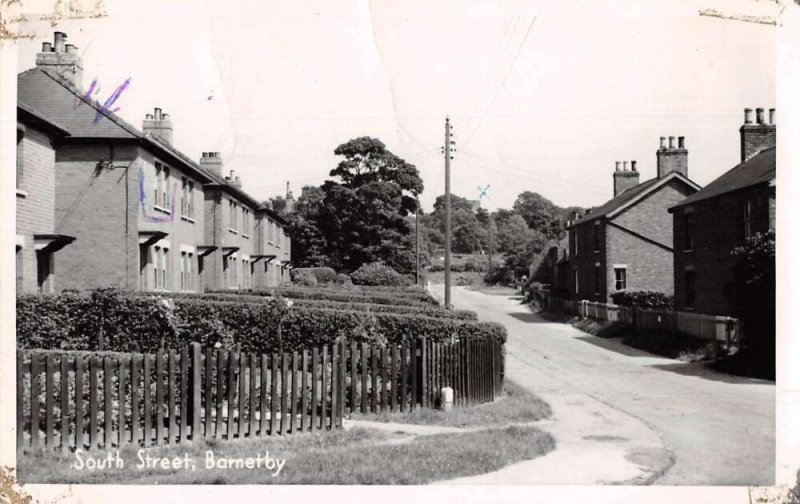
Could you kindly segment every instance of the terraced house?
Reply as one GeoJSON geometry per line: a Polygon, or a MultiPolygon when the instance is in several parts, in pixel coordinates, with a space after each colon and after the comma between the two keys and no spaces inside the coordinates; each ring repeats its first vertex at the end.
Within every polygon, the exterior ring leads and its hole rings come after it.
{"type": "Polygon", "coordinates": [[[569,224],[569,290],[571,298],[601,302],[610,302],[610,293],[625,289],[638,289],[659,291],[672,295],[674,290],[673,271],[673,224],[668,209],[698,191],[700,187],[688,178],[688,154],[683,137],[668,137],[661,137],[660,146],[656,153],[656,177],[640,183],[636,162],[632,160],[630,170],[627,162],[617,162],[613,175],[614,197],[610,200],[580,217],[569,224]]]}
{"type": "MultiPolygon", "coordinates": [[[[284,278],[288,262],[288,239],[277,252],[267,247],[257,251],[253,231],[258,218],[268,218],[283,225],[278,215],[269,216],[264,206],[245,194],[236,180],[226,180],[209,165],[207,170],[172,145],[173,128],[170,117],[159,108],[146,116],[140,130],[123,120],[95,98],[95,82],[85,91],[82,81],[82,64],[75,47],[65,43],[66,35],[57,31],[54,44],[44,43],[35,67],[18,75],[18,93],[21,107],[31,109],[20,113],[20,123],[35,121],[30,111],[37,111],[39,124],[53,138],[54,173],[51,192],[47,194],[49,181],[36,182],[37,188],[52,205],[52,224],[36,230],[43,251],[53,252],[74,237],[75,242],[58,253],[58,283],[47,283],[49,290],[80,289],[114,286],[133,290],[203,292],[206,280],[218,288],[216,257],[232,259],[229,253],[235,246],[237,267],[252,268],[254,256],[274,255],[281,265],[281,275],[267,270],[263,284],[268,285],[267,274],[272,274],[276,283],[284,278]],[[207,189],[211,195],[233,195],[225,229],[237,231],[236,240],[216,240],[210,229],[217,229],[217,214],[213,213],[207,226],[207,189]]],[[[231,268],[226,286],[253,287],[250,279],[257,276],[237,273],[231,268]]],[[[25,277],[32,266],[26,251],[18,256],[18,277],[25,277]]],[[[18,222],[19,233],[28,233],[25,222],[18,222]]],[[[110,99],[125,91],[123,83],[110,99]]],[[[26,192],[24,168],[21,191],[26,192]]],[[[21,216],[27,215],[23,201],[21,216]]],[[[38,144],[47,144],[42,137],[38,144]]]]}
{"type": "Polygon", "coordinates": [[[23,101],[19,101],[17,108],[16,226],[16,288],[18,293],[53,292],[56,286],[56,259],[60,250],[74,241],[74,237],[56,233],[54,219],[55,165],[55,143],[69,134],[65,129],[47,118],[23,101]]]}
{"type": "Polygon", "coordinates": [[[204,187],[205,241],[213,246],[206,261],[205,280],[208,289],[262,289],[275,286],[288,280],[288,268],[290,260],[290,245],[284,229],[285,222],[282,217],[244,191],[238,176],[231,170],[229,175],[223,177],[223,162],[219,152],[203,152],[200,163],[211,175],[214,181],[204,187]]]}
{"type": "Polygon", "coordinates": [[[680,310],[715,315],[732,315],[733,308],[726,294],[726,287],[733,280],[734,249],[756,233],[776,230],[776,126],[774,120],[774,109],[770,109],[768,121],[764,116],[764,109],[758,108],[754,123],[751,109],[745,109],[744,123],[740,128],[741,162],[710,183],[700,191],[671,208],[675,232],[674,236],[675,260],[674,264],[675,306],[680,310]]]}

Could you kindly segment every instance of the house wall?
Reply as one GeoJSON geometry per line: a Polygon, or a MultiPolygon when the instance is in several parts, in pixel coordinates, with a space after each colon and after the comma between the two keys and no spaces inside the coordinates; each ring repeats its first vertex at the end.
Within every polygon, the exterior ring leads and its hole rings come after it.
{"type": "Polygon", "coordinates": [[[733,316],[733,310],[725,295],[726,287],[732,280],[732,269],[734,262],[731,251],[745,241],[744,231],[743,208],[745,200],[751,200],[751,233],[774,230],[775,190],[765,184],[742,190],[676,209],[673,214],[675,237],[674,241],[675,255],[674,265],[675,305],[678,310],[688,311],[686,290],[685,271],[693,269],[695,277],[695,296],[694,311],[710,315],[733,316]],[[691,212],[694,219],[692,236],[694,246],[687,251],[685,235],[685,216],[691,212]]]}
{"type": "Polygon", "coordinates": [[[607,300],[606,256],[606,224],[601,220],[594,220],[589,222],[573,226],[570,230],[570,236],[569,271],[567,275],[569,284],[569,291],[573,299],[597,301],[603,301],[607,300]],[[600,268],[599,292],[596,288],[597,284],[597,268],[598,264],[600,268]],[[598,247],[595,246],[595,235],[596,229],[599,234],[598,247]],[[577,270],[578,276],[578,284],[576,289],[574,274],[577,270]]]}
{"type": "Polygon", "coordinates": [[[263,266],[263,260],[252,262],[256,253],[256,227],[257,215],[254,207],[219,188],[206,189],[204,209],[207,223],[205,227],[206,241],[218,248],[205,257],[205,284],[207,289],[243,289],[255,287],[256,271],[263,266]],[[235,228],[231,227],[231,200],[237,204],[235,228]],[[249,225],[244,226],[242,215],[242,208],[248,209],[250,213],[249,225]],[[228,254],[226,261],[224,247],[239,247],[237,251],[228,254]]]}
{"type": "Polygon", "coordinates": [[[279,249],[277,242],[277,233],[281,225],[268,215],[260,213],[254,231],[256,239],[256,255],[276,256],[272,259],[262,259],[254,264],[254,289],[261,290],[277,286],[281,284],[281,269],[280,262],[286,260],[288,243],[279,249]]]}
{"type": "Polygon", "coordinates": [[[70,289],[87,289],[112,286],[131,289],[138,288],[138,241],[136,212],[137,206],[137,193],[135,163],[139,158],[138,148],[131,144],[92,143],[60,145],[56,151],[55,232],[75,237],[76,241],[58,252],[58,275],[57,290],[70,289]],[[110,168],[97,169],[100,161],[110,161],[110,168]]]}
{"type": "MultiPolygon", "coordinates": [[[[16,225],[17,241],[16,245],[17,263],[16,279],[18,292],[33,293],[38,292],[37,275],[37,256],[35,251],[34,234],[52,234],[54,227],[55,152],[52,146],[50,137],[46,133],[27,125],[24,132],[18,131],[21,138],[17,145],[17,154],[22,176],[16,182],[16,225]]],[[[51,277],[50,283],[54,286],[55,282],[51,277]]]]}
{"type": "Polygon", "coordinates": [[[166,237],[146,247],[137,247],[137,253],[142,255],[138,264],[138,285],[141,290],[154,290],[196,292],[202,291],[199,268],[200,262],[197,246],[203,245],[205,228],[203,185],[186,170],[154,155],[146,149],[140,148],[138,152],[139,156],[131,174],[135,177],[138,232],[157,231],[168,233],[166,237]],[[167,206],[156,204],[156,161],[169,168],[169,200],[167,206]],[[166,285],[156,284],[154,263],[156,247],[169,252],[165,254],[167,270],[166,285]],[[183,177],[194,184],[192,199],[193,205],[193,213],[184,212],[181,203],[183,177]],[[190,264],[182,263],[184,253],[190,264]],[[182,280],[182,265],[184,275],[182,280]]]}

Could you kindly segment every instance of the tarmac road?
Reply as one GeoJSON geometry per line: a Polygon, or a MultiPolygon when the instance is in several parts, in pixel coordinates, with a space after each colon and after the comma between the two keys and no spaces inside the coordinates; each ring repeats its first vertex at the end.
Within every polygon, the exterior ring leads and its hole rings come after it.
{"type": "MultiPolygon", "coordinates": [[[[735,377],[711,371],[698,364],[690,364],[660,357],[628,347],[615,339],[604,339],[586,334],[567,324],[548,322],[521,304],[518,297],[482,293],[455,286],[452,291],[452,302],[456,308],[475,310],[482,320],[500,322],[508,328],[507,376],[549,402],[553,408],[554,416],[541,427],[556,436],[557,448],[551,454],[489,474],[448,482],[453,483],[555,484],[576,483],[653,483],[659,485],[773,485],[775,469],[775,382],[735,377]]],[[[433,293],[441,297],[442,285],[433,285],[433,293]]]]}

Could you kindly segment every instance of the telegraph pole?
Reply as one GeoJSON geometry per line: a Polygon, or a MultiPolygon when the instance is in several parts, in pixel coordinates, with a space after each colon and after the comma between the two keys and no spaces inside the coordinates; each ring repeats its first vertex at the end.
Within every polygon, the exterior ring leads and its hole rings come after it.
{"type": "Polygon", "coordinates": [[[491,278],[493,266],[492,263],[493,248],[492,233],[492,218],[490,213],[489,215],[488,221],[489,233],[488,256],[488,276],[491,278]]]}
{"type": "Polygon", "coordinates": [[[419,286],[420,284],[420,246],[419,223],[419,199],[418,194],[415,194],[416,200],[415,225],[415,232],[416,240],[415,238],[416,250],[416,285],[419,286]]]}
{"type": "Polygon", "coordinates": [[[450,162],[452,158],[451,153],[451,129],[449,115],[446,119],[444,152],[445,160],[445,308],[450,310],[451,300],[451,274],[450,276],[451,259],[450,255],[451,251],[451,219],[450,196],[450,162]]]}

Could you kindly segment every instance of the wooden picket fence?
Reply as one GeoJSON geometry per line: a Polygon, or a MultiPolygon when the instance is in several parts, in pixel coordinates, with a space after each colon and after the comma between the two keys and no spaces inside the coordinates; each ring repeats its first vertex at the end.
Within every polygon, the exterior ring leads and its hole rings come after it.
{"type": "Polygon", "coordinates": [[[259,354],[201,347],[195,343],[179,351],[166,350],[151,354],[112,354],[96,352],[19,351],[17,365],[17,450],[49,448],[60,450],[110,448],[133,444],[144,447],[177,443],[198,438],[226,439],[339,429],[346,413],[399,411],[442,406],[442,387],[452,387],[454,405],[471,405],[492,401],[502,390],[504,360],[502,344],[493,340],[458,340],[451,343],[435,343],[421,338],[399,345],[383,346],[339,339],[335,343],[308,351],[259,354]]]}

